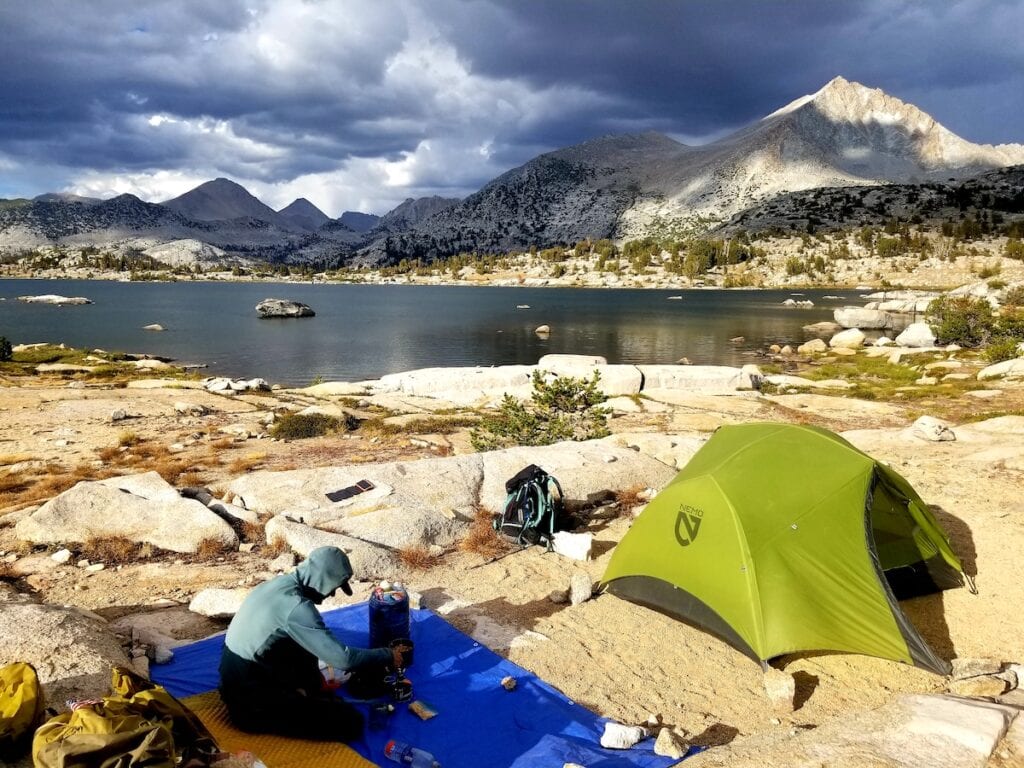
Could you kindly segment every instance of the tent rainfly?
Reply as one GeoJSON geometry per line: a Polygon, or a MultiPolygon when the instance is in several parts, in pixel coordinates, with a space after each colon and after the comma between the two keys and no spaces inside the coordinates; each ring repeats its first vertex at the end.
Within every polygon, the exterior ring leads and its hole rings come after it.
{"type": "Polygon", "coordinates": [[[714,634],[762,664],[779,655],[817,649],[859,653],[908,663],[946,675],[951,665],[934,653],[901,610],[897,600],[962,585],[964,570],[947,537],[925,503],[902,476],[827,430],[801,425],[755,423],[720,427],[669,485],[651,501],[616,548],[602,582],[612,594],[662,612],[714,634]]]}

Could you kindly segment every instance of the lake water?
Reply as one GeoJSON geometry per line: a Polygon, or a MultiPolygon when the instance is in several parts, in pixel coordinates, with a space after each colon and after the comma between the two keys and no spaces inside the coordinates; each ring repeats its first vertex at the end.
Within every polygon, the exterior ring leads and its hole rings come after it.
{"type": "Polygon", "coordinates": [[[602,355],[611,363],[673,363],[685,356],[694,364],[741,365],[752,360],[751,353],[774,343],[799,343],[807,338],[802,325],[831,319],[834,307],[864,303],[856,291],[808,290],[798,293],[781,290],[626,290],[436,286],[271,284],[196,282],[166,283],[0,279],[0,332],[14,343],[49,342],[127,352],[144,352],[207,365],[209,374],[264,378],[273,383],[304,386],[314,379],[358,381],[389,373],[434,366],[533,364],[546,353],[602,355]],[[314,318],[260,319],[253,307],[266,297],[294,299],[308,304],[317,312],[314,318]],[[95,304],[63,307],[17,302],[18,295],[52,294],[89,297],[95,304]],[[781,303],[788,298],[813,300],[811,309],[786,308],[781,303]],[[545,339],[533,332],[542,323],[552,327],[545,339]],[[141,330],[154,322],[168,329],[162,333],[141,330]],[[741,336],[746,340],[736,344],[729,339],[741,336]],[[832,293],[844,299],[823,299],[832,293]]]}

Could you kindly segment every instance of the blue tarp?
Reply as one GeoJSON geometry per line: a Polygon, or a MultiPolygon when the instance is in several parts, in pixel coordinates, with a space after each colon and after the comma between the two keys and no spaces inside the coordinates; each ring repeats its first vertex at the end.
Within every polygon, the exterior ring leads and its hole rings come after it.
{"type": "MultiPolygon", "coordinates": [[[[653,754],[653,738],[625,751],[602,749],[599,744],[605,721],[529,672],[495,654],[429,611],[415,609],[411,614],[416,665],[408,672],[414,686],[414,699],[428,703],[439,715],[424,722],[400,703],[383,730],[366,729],[364,738],[350,746],[372,762],[384,765],[383,746],[390,738],[404,741],[432,753],[444,768],[550,768],[571,761],[590,768],[665,768],[675,761],[653,754]],[[517,680],[514,692],[505,691],[500,681],[508,675],[517,680]]],[[[177,648],[170,664],[152,667],[152,679],[180,698],[210,691],[218,686],[218,666],[224,637],[218,636],[177,648]]],[[[368,611],[365,603],[324,613],[325,623],[343,643],[363,647],[367,644],[368,611]]],[[[369,724],[369,705],[358,705],[369,724]]]]}

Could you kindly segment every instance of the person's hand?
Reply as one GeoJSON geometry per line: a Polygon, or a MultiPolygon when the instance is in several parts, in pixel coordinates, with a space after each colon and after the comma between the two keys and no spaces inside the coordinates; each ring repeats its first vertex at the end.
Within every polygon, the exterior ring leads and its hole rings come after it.
{"type": "Polygon", "coordinates": [[[405,661],[407,657],[406,655],[413,650],[411,646],[403,644],[392,646],[392,664],[395,669],[406,667],[405,661]]]}

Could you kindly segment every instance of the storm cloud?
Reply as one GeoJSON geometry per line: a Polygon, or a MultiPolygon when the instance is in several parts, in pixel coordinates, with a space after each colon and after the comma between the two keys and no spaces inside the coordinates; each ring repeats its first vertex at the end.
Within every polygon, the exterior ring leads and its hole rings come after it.
{"type": "Polygon", "coordinates": [[[657,130],[691,143],[725,134],[842,75],[914,103],[969,141],[995,143],[1024,140],[1024,49],[1016,38],[1024,23],[1024,3],[1008,0],[964,0],[960,2],[776,0],[630,0],[430,0],[338,0],[159,0],[129,4],[113,0],[0,3],[0,197],[25,196],[59,190],[102,197],[129,191],[147,200],[165,200],[218,175],[237,180],[275,208],[303,195],[334,217],[346,209],[383,213],[408,196],[464,196],[498,174],[545,151],[609,133],[657,130]]]}

